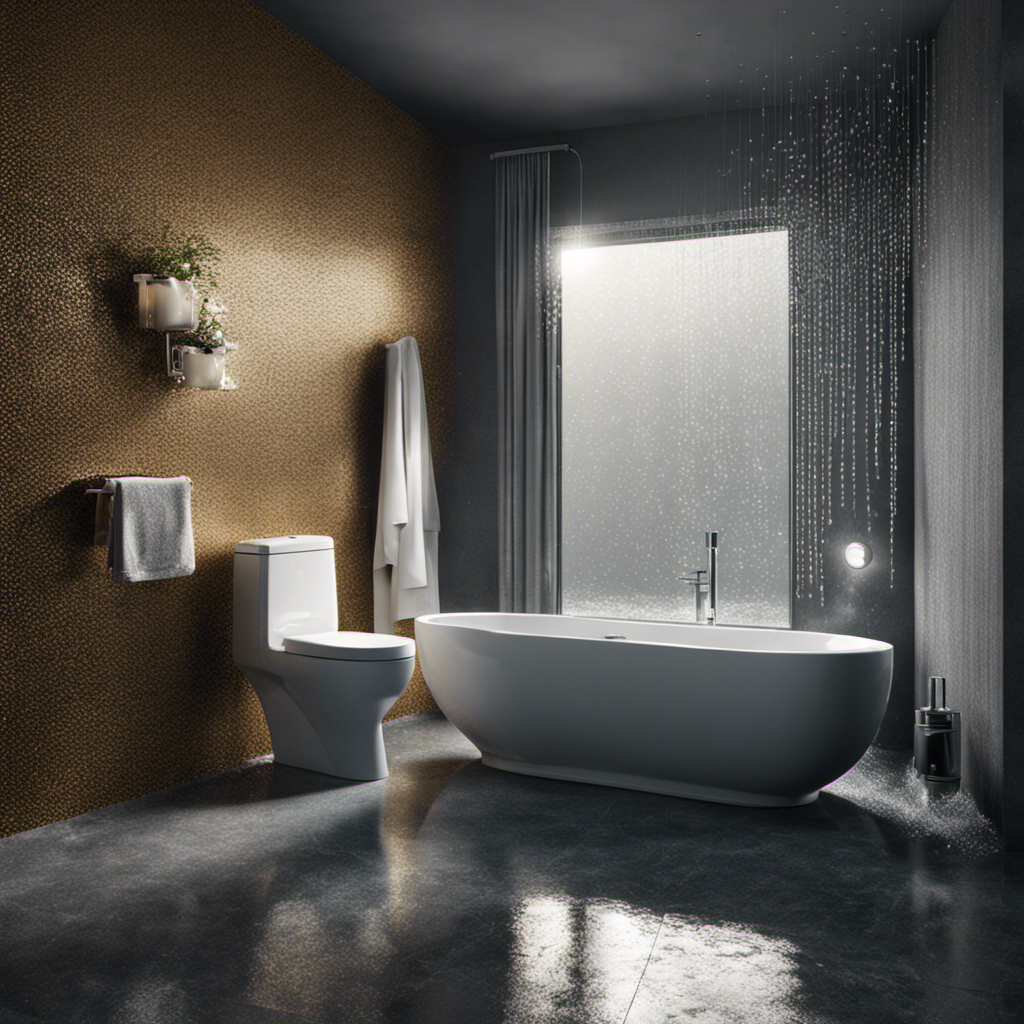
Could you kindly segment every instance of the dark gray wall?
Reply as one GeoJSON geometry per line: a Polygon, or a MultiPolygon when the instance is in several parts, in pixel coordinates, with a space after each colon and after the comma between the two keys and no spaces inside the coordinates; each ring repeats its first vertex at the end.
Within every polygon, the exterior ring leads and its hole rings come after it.
{"type": "Polygon", "coordinates": [[[493,176],[480,173],[479,160],[492,170],[486,153],[473,148],[456,152],[455,183],[457,228],[455,237],[456,309],[456,344],[453,376],[454,400],[450,457],[445,475],[438,478],[438,495],[445,519],[439,537],[439,586],[442,611],[497,611],[499,606],[498,565],[497,360],[495,315],[494,258],[495,237],[493,176]]]}
{"type": "MultiPolygon", "coordinates": [[[[457,494],[461,507],[451,509],[441,547],[442,579],[448,579],[441,599],[446,610],[493,610],[498,608],[496,413],[495,378],[493,168],[490,151],[567,142],[577,149],[583,158],[583,214],[585,223],[608,223],[735,210],[740,206],[735,184],[720,173],[731,141],[740,137],[743,115],[720,115],[533,136],[459,148],[456,157],[456,346],[457,356],[454,466],[458,467],[457,494]]],[[[876,637],[894,643],[896,656],[892,697],[878,740],[887,746],[908,747],[912,741],[913,675],[913,523],[909,499],[913,477],[912,412],[912,367],[910,359],[901,368],[902,405],[899,456],[906,514],[898,518],[895,547],[896,587],[890,590],[888,571],[856,575],[841,560],[842,543],[866,533],[865,524],[841,512],[824,540],[827,548],[827,598],[823,607],[813,598],[793,603],[794,628],[832,630],[876,637]]],[[[552,155],[552,225],[579,223],[579,183],[576,157],[558,153],[552,155]]],[[[753,203],[758,202],[761,177],[756,172],[750,177],[753,203]]],[[[755,151],[755,167],[764,163],[755,151]]]]}
{"type": "Polygon", "coordinates": [[[1004,169],[1004,246],[1003,421],[1004,631],[1003,656],[1004,828],[1008,849],[1024,850],[1024,656],[1024,405],[1019,398],[1024,394],[1024,6],[1017,0],[1005,0],[1002,6],[1004,169]]]}
{"type": "Polygon", "coordinates": [[[989,816],[999,820],[1003,787],[1002,592],[993,582],[1002,579],[1002,306],[1002,173],[999,54],[1000,0],[955,0],[941,26],[935,44],[931,161],[916,299],[917,420],[916,424],[917,654],[918,698],[923,703],[927,675],[948,677],[948,703],[962,712],[963,784],[989,816]]]}

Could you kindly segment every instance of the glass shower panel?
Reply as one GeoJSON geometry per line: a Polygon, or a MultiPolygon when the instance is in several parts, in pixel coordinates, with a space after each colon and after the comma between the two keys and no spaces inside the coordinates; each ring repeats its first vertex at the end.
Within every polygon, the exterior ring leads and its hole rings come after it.
{"type": "Polygon", "coordinates": [[[675,577],[705,565],[704,531],[719,530],[719,622],[782,627],[790,626],[790,380],[788,231],[767,232],[565,249],[562,255],[562,607],[565,614],[694,621],[694,589],[675,577]]]}

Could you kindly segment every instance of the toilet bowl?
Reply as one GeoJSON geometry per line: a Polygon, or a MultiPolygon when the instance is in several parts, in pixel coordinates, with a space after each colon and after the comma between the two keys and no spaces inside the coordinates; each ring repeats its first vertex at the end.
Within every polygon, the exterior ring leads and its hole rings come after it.
{"type": "Polygon", "coordinates": [[[344,778],[360,780],[382,779],[388,775],[381,727],[382,719],[411,679],[415,660],[415,643],[409,639],[385,634],[339,631],[333,541],[330,537],[297,535],[244,541],[235,545],[233,637],[234,661],[253,686],[265,713],[276,762],[344,778]]]}

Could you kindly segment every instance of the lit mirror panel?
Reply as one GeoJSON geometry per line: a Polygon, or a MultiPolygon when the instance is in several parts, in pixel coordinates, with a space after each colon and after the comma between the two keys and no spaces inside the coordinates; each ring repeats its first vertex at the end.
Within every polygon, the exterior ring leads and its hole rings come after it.
{"type": "Polygon", "coordinates": [[[696,608],[693,587],[675,578],[707,564],[703,537],[707,528],[719,531],[719,622],[782,627],[790,626],[790,365],[788,231],[767,232],[567,249],[562,252],[562,404],[561,511],[562,609],[567,614],[694,622],[696,608]]]}

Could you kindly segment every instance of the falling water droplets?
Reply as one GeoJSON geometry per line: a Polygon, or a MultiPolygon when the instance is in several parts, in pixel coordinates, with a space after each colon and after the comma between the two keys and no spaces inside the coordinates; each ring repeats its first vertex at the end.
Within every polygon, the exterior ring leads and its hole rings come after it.
{"type": "Polygon", "coordinates": [[[749,70],[728,51],[710,56],[697,31],[698,81],[703,83],[703,212],[731,210],[725,231],[749,231],[786,227],[790,237],[791,315],[793,366],[794,585],[796,597],[825,603],[828,570],[826,554],[838,541],[834,530],[853,521],[883,547],[888,534],[890,587],[896,583],[896,561],[892,556],[902,483],[897,444],[909,315],[907,289],[912,262],[927,246],[911,232],[927,221],[931,99],[935,55],[927,43],[902,42],[885,8],[874,21],[852,23],[848,10],[835,5],[835,26],[791,50],[781,46],[784,10],[778,10],[776,54],[771,63],[749,70]],[[723,60],[734,84],[712,103],[710,67],[723,60]],[[723,124],[720,144],[714,134],[712,116],[723,124]]]}
{"type": "MultiPolygon", "coordinates": [[[[838,4],[832,47],[823,49],[809,39],[802,69],[779,67],[763,91],[778,100],[766,126],[773,158],[766,170],[761,213],[789,225],[792,248],[794,381],[795,566],[797,595],[825,602],[826,558],[834,523],[855,521],[869,534],[883,523],[892,553],[898,512],[900,378],[907,347],[908,313],[907,283],[914,254],[913,225],[921,222],[926,192],[921,182],[927,172],[929,75],[914,72],[917,64],[930,64],[927,45],[912,40],[901,53],[885,10],[875,27],[866,22],[851,41],[838,4]]],[[[895,559],[889,556],[890,587],[895,584],[895,559]]]]}

